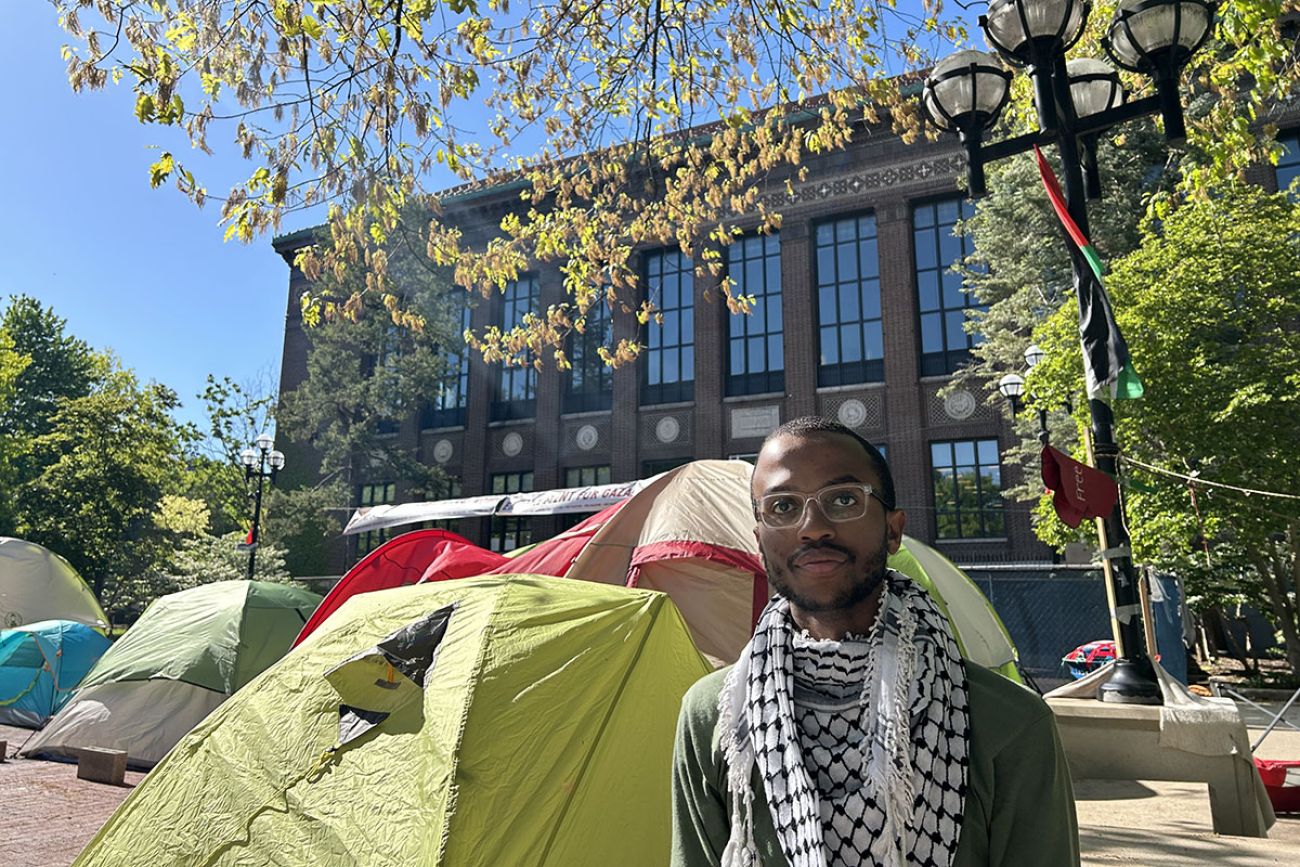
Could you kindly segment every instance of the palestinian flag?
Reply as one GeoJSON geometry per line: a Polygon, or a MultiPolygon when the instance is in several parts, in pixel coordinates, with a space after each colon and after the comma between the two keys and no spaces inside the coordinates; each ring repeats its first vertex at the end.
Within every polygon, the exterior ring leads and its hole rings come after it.
{"type": "Polygon", "coordinates": [[[1113,310],[1103,284],[1104,265],[1097,252],[1069,213],[1058,180],[1039,149],[1036,145],[1034,150],[1042,181],[1060,222],[1091,270],[1091,274],[1076,269],[1076,288],[1081,310],[1080,327],[1089,396],[1095,398],[1141,398],[1145,390],[1133,366],[1126,343],[1114,318],[1113,310]]]}

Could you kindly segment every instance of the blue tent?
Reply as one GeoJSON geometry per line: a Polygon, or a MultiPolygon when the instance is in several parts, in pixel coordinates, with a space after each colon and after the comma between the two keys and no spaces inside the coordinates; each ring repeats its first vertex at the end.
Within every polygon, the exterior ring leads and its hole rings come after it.
{"type": "Polygon", "coordinates": [[[90,626],[69,620],[47,620],[0,631],[0,724],[40,728],[60,709],[90,669],[110,645],[109,640],[90,626]]]}

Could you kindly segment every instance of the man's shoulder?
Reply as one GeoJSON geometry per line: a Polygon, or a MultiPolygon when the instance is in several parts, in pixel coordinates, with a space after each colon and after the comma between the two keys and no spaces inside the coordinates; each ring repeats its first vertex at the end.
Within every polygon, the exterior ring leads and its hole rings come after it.
{"type": "Polygon", "coordinates": [[[1001,747],[1022,737],[1027,731],[1052,723],[1051,710],[1043,699],[1034,691],[968,659],[964,664],[967,676],[967,686],[972,731],[996,751],[1001,747]]]}
{"type": "Polygon", "coordinates": [[[704,676],[693,684],[687,691],[682,701],[682,714],[683,720],[693,725],[701,724],[714,725],[719,715],[718,700],[727,674],[733,666],[729,665],[704,676]]]}

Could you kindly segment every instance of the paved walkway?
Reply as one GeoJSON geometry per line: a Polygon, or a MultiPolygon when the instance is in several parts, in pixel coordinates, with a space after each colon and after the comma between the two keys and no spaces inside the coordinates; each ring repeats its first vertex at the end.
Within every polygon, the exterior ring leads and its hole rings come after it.
{"type": "MultiPolygon", "coordinates": [[[[1266,840],[1219,836],[1213,834],[1206,788],[1192,783],[1081,781],[1075,788],[1084,867],[1136,865],[1143,867],[1294,867],[1300,863],[1300,816],[1280,817],[1266,840]]],[[[128,772],[126,787],[113,787],[77,780],[74,764],[12,759],[0,765],[0,789],[11,808],[0,822],[0,864],[4,867],[66,867],[144,774],[128,772]]],[[[1300,758],[1300,732],[1283,729],[1272,732],[1257,753],[1261,758],[1300,758]]],[[[7,739],[11,756],[30,731],[0,726],[0,740],[7,739]]],[[[1252,740],[1262,730],[1252,729],[1252,740]]]]}
{"type": "MultiPolygon", "coordinates": [[[[144,774],[127,771],[125,787],[116,787],[79,780],[75,764],[9,758],[0,765],[0,792],[5,802],[5,812],[0,821],[0,865],[7,867],[67,867],[144,774]]],[[[0,740],[8,740],[7,752],[11,757],[32,733],[29,729],[0,726],[0,740]]]]}

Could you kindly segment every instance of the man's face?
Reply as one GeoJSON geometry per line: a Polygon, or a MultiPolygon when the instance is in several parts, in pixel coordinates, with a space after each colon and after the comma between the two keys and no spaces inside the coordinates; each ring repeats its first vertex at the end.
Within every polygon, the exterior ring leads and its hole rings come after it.
{"type": "MultiPolygon", "coordinates": [[[[772,588],[799,609],[808,612],[828,612],[850,609],[869,598],[883,580],[887,556],[898,550],[906,518],[901,510],[887,512],[880,501],[870,496],[863,517],[841,522],[830,521],[815,501],[808,502],[798,524],[777,530],[759,522],[755,533],[772,588]]],[[[861,445],[846,435],[830,433],[807,436],[783,436],[770,441],[759,455],[752,481],[752,493],[756,503],[765,495],[784,491],[812,494],[830,485],[851,482],[870,484],[880,493],[881,481],[861,445]]]]}

